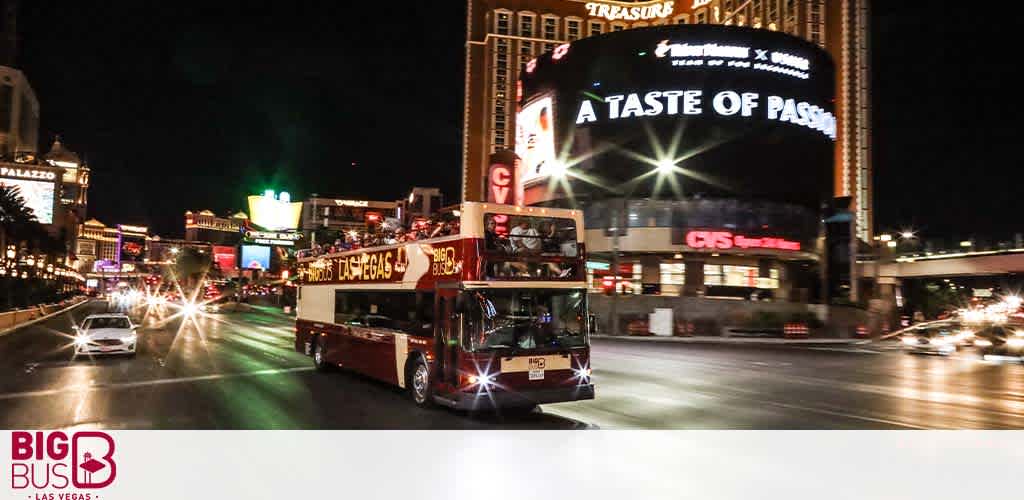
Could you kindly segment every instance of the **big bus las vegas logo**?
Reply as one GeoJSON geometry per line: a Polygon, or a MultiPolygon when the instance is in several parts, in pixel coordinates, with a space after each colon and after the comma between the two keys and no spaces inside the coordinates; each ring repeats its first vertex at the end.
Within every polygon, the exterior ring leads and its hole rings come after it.
{"type": "Polygon", "coordinates": [[[34,500],[93,500],[96,490],[110,486],[117,476],[117,465],[114,459],[115,444],[111,436],[105,432],[85,431],[68,434],[63,432],[32,432],[16,431],[11,433],[11,489],[34,492],[34,500]]]}

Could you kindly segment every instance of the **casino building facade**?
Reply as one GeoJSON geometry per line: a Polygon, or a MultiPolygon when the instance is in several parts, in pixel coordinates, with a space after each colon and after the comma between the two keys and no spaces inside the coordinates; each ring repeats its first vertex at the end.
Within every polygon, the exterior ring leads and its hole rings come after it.
{"type": "MultiPolygon", "coordinates": [[[[518,94],[515,162],[494,163],[491,184],[513,184],[513,203],[583,208],[585,214],[591,287],[596,291],[651,295],[735,298],[803,302],[820,298],[820,202],[829,198],[832,184],[831,163],[838,133],[834,111],[834,67],[831,57],[816,45],[787,34],[736,26],[674,25],[611,33],[561,45],[527,63],[516,89],[518,94]]],[[[487,198],[493,202],[500,191],[494,188],[487,198]]]]}
{"type": "Polygon", "coordinates": [[[869,241],[872,235],[871,148],[868,18],[869,0],[688,0],[631,2],[623,1],[553,0],[467,0],[467,25],[462,198],[473,201],[487,199],[487,179],[493,153],[516,149],[517,82],[529,62],[562,44],[614,32],[659,26],[686,24],[729,25],[783,33],[804,39],[830,54],[835,64],[835,104],[833,112],[837,121],[834,153],[828,167],[833,170],[831,195],[851,197],[858,239],[869,241]]]}

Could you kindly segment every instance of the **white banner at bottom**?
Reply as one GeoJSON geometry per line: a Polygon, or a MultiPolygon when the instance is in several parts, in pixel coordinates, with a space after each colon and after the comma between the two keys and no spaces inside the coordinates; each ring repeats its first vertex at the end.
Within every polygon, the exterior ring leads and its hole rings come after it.
{"type": "Polygon", "coordinates": [[[1024,461],[1024,432],[830,431],[480,431],[64,431],[8,431],[4,440],[4,498],[42,500],[288,499],[306,498],[375,499],[616,499],[689,498],[712,499],[871,499],[898,498],[960,499],[1019,491],[1019,470],[1024,461]]]}

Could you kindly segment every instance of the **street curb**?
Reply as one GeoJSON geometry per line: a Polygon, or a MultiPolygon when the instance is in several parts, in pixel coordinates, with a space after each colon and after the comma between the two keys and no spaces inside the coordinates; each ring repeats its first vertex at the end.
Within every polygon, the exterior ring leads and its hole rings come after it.
{"type": "Polygon", "coordinates": [[[791,345],[802,346],[868,345],[870,340],[860,339],[790,339],[723,337],[672,337],[591,335],[590,339],[620,341],[644,343],[672,343],[683,344],[738,345],[783,346],[791,345]]]}
{"type": "Polygon", "coordinates": [[[91,302],[88,298],[66,308],[23,323],[0,331],[0,337],[3,337],[11,333],[13,333],[22,328],[33,325],[69,311],[86,303],[91,302]]]}
{"type": "Polygon", "coordinates": [[[286,318],[293,321],[296,317],[292,314],[293,315],[286,314],[282,312],[273,310],[266,310],[266,308],[274,309],[272,306],[257,306],[249,304],[251,312],[277,317],[286,318]]]}

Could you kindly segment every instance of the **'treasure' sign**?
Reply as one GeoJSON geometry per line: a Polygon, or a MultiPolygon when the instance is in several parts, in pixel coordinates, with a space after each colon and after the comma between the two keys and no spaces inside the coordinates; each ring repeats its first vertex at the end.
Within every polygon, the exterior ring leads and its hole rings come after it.
{"type": "Polygon", "coordinates": [[[590,2],[585,5],[589,15],[593,17],[598,17],[613,21],[618,20],[627,20],[632,21],[641,20],[645,20],[669,17],[673,13],[674,1],[663,1],[652,5],[632,6],[627,6],[595,2],[590,2]]]}

